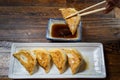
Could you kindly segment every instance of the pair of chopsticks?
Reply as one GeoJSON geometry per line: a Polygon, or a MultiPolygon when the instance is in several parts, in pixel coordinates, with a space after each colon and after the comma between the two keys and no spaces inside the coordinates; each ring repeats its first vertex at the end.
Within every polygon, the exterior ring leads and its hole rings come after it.
{"type": "Polygon", "coordinates": [[[83,16],[94,13],[102,11],[106,9],[105,7],[97,9],[92,11],[84,12],[85,11],[92,8],[100,5],[106,3],[106,1],[101,1],[103,2],[100,2],[94,5],[88,7],[84,9],[70,15],[65,18],[67,19],[78,14],[79,14],[79,16],[83,16]],[[85,13],[82,13],[83,12],[85,13]],[[82,14],[80,14],[80,13],[81,13],[82,14]]]}

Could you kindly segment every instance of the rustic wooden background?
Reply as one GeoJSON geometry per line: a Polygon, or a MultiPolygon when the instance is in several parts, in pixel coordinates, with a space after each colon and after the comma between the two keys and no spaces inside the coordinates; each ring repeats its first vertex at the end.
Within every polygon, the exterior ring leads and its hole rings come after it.
{"type": "MultiPolygon", "coordinates": [[[[99,2],[103,0],[0,0],[0,43],[3,44],[7,42],[9,43],[16,42],[52,42],[48,40],[47,40],[45,36],[46,34],[46,28],[48,21],[49,18],[62,18],[62,16],[59,10],[57,9],[64,7],[73,7],[77,9],[78,10],[80,10],[86,7],[99,2]]],[[[105,14],[102,12],[97,13],[89,15],[82,17],[82,38],[81,42],[99,42],[103,43],[104,47],[105,59],[106,64],[107,78],[103,79],[96,79],[99,80],[120,80],[120,19],[115,18],[115,15],[113,11],[111,13],[107,14],[105,14]]],[[[0,52],[0,60],[1,64],[0,65],[0,80],[5,79],[7,80],[8,78],[8,69],[10,56],[10,52],[6,50],[7,51],[0,52]]],[[[98,7],[103,7],[104,5],[100,6],[98,7]]],[[[88,79],[83,79],[86,80],[90,80],[88,79]]]]}

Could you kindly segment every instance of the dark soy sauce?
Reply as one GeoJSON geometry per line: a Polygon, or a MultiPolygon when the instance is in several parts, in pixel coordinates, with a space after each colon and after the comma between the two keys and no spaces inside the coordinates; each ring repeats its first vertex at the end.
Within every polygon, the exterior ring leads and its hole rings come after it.
{"type": "Polygon", "coordinates": [[[77,33],[76,32],[73,36],[69,29],[68,25],[66,24],[55,24],[53,25],[52,26],[52,32],[51,33],[52,37],[61,38],[76,38],[77,37],[77,33]]]}

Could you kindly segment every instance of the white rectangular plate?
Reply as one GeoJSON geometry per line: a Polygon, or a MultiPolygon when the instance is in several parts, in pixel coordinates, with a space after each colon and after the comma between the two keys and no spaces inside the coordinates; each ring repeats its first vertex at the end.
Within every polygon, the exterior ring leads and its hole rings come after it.
{"type": "Polygon", "coordinates": [[[12,45],[11,54],[9,70],[9,78],[17,79],[24,78],[105,78],[106,76],[105,64],[104,60],[103,45],[100,43],[15,43],[12,45]],[[28,49],[30,50],[36,48],[40,48],[40,47],[44,48],[50,50],[48,49],[55,48],[74,48],[78,50],[78,51],[82,53],[81,54],[86,63],[87,68],[84,70],[74,75],[73,76],[69,67],[63,74],[59,74],[59,72],[55,66],[56,65],[53,65],[49,73],[45,73],[45,72],[40,66],[37,72],[32,75],[29,75],[29,74],[24,68],[18,61],[18,60],[13,57],[13,53],[14,53],[21,49],[28,49]]]}

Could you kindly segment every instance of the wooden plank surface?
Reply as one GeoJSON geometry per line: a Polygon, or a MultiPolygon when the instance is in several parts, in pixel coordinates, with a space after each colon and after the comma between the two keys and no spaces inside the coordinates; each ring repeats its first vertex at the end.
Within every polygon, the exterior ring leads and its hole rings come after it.
{"type": "Polygon", "coordinates": [[[0,0],[0,5],[3,6],[32,6],[30,5],[34,6],[38,5],[36,6],[50,6],[48,7],[55,6],[53,7],[60,6],[66,6],[66,4],[70,4],[71,2],[71,4],[78,3],[89,3],[87,2],[92,3],[96,3],[101,1],[103,0],[96,0],[98,1],[94,0],[43,0],[45,1],[39,0],[0,0]]]}
{"type": "MultiPolygon", "coordinates": [[[[43,0],[45,1],[39,0],[0,0],[0,45],[5,43],[6,42],[11,42],[9,43],[16,42],[52,42],[48,40],[47,40],[45,36],[46,34],[46,30],[49,18],[62,18],[62,16],[59,10],[58,9],[62,7],[73,7],[79,10],[86,7],[101,1],[103,0],[58,0],[43,0]],[[54,3],[54,4],[51,3],[55,2],[54,3]]],[[[107,78],[103,79],[93,79],[96,80],[120,80],[120,55],[120,19],[116,19],[114,15],[114,12],[112,12],[108,14],[103,14],[103,12],[99,12],[101,13],[97,13],[89,15],[82,17],[82,42],[99,42],[103,43],[104,47],[105,59],[107,74],[107,78]]],[[[8,65],[10,57],[10,48],[7,48],[8,52],[6,52],[6,48],[4,52],[0,50],[0,80],[5,79],[3,80],[8,80],[8,65]]],[[[84,80],[90,80],[88,79],[81,79],[84,80]]],[[[66,79],[64,80],[68,80],[70,79],[66,79]]],[[[77,79],[72,79],[75,80],[77,79]]]]}

